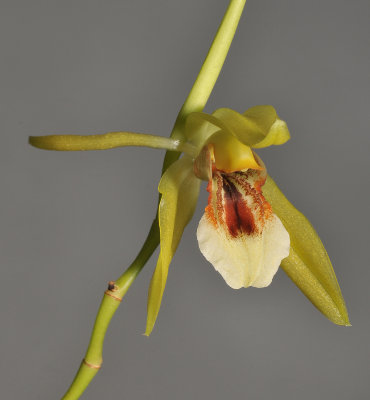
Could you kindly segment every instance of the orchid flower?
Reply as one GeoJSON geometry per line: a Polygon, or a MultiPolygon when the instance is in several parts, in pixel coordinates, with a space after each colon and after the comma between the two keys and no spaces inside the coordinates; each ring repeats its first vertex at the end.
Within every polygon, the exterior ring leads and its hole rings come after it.
{"type": "Polygon", "coordinates": [[[307,219],[290,204],[267,173],[264,163],[252,149],[284,144],[290,137],[286,123],[280,119],[272,106],[255,106],[242,114],[227,108],[218,109],[211,115],[199,112],[188,114],[184,134],[188,144],[195,147],[193,157],[185,155],[177,161],[164,173],[159,184],[159,191],[162,195],[159,207],[159,217],[161,250],[149,291],[147,328],[146,335],[150,334],[158,314],[166,282],[169,265],[179,243],[183,230],[193,215],[198,197],[200,180],[208,180],[208,204],[198,226],[197,237],[201,252],[221,275],[229,286],[235,289],[251,286],[260,288],[268,286],[280,265],[295,283],[320,311],[336,324],[349,325],[346,308],[329,258],[317,234],[307,219]]]}
{"type": "Polygon", "coordinates": [[[227,108],[221,108],[210,114],[202,113],[220,72],[230,46],[245,4],[245,0],[231,0],[206,58],[195,82],[179,113],[170,137],[128,132],[114,132],[92,136],[60,135],[29,137],[30,144],[41,149],[68,151],[83,150],[99,150],[128,146],[143,146],[167,150],[158,189],[160,193],[158,211],[148,236],[139,254],[126,271],[115,281],[110,281],[99,309],[87,351],[74,380],[62,400],[74,400],[78,399],[101,366],[104,337],[109,324],[123,297],[160,242],[160,253],[149,289],[147,313],[146,335],[150,335],[158,315],[166,284],[170,264],[186,226],[194,215],[202,180],[208,182],[208,204],[198,226],[197,235],[200,251],[231,288],[237,289],[251,286],[262,288],[270,284],[280,265],[292,280],[318,309],[333,322],[340,325],[349,325],[347,311],[336,277],[325,249],[314,229],[306,218],[288,201],[268,174],[265,165],[255,151],[268,146],[284,144],[290,137],[286,122],[280,119],[272,106],[263,105],[250,108],[242,114],[227,108]]]}
{"type": "Polygon", "coordinates": [[[210,115],[202,112],[193,112],[187,116],[183,131],[177,140],[151,135],[121,132],[90,136],[58,136],[30,137],[30,144],[40,148],[58,150],[94,150],[133,145],[167,149],[180,152],[182,156],[165,171],[159,183],[158,189],[161,196],[158,210],[160,234],[160,252],[149,290],[146,335],[151,333],[158,315],[167,279],[169,267],[184,230],[194,213],[202,180],[208,181],[208,204],[198,226],[197,235],[200,251],[219,273],[230,287],[236,289],[252,286],[262,288],[270,284],[280,265],[295,283],[320,311],[336,324],[343,325],[349,324],[345,305],[331,263],[319,238],[308,220],[290,204],[267,173],[265,165],[254,149],[283,144],[291,138],[286,123],[280,119],[272,106],[254,106],[242,114],[227,108],[218,109],[210,115]]]}

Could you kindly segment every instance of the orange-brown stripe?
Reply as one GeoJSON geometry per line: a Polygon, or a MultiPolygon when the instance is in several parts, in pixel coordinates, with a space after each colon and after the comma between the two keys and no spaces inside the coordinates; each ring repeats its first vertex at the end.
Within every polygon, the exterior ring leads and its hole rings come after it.
{"type": "Polygon", "coordinates": [[[88,367],[92,369],[97,369],[97,370],[101,368],[101,365],[98,365],[92,364],[88,362],[84,359],[83,360],[83,364],[84,364],[88,367]]]}
{"type": "Polygon", "coordinates": [[[114,295],[108,290],[104,292],[105,294],[106,295],[116,300],[117,301],[121,302],[122,300],[123,299],[119,297],[114,295]]]}

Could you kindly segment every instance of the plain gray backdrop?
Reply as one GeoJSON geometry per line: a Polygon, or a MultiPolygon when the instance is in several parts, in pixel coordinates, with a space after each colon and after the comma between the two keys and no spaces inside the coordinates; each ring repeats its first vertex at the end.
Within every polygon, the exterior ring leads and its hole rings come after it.
{"type": "MultiPolygon", "coordinates": [[[[232,291],[199,253],[195,232],[208,196],[203,186],[196,215],[185,232],[171,267],[160,314],[154,331],[149,339],[142,335],[145,328],[147,290],[156,260],[152,258],[129,292],[109,327],[104,352],[104,367],[84,394],[83,399],[210,399],[242,399],[327,400],[368,399],[370,386],[369,247],[369,138],[370,2],[366,0],[249,0],[227,60],[205,111],[227,106],[242,111],[256,104],[273,104],[289,125],[292,137],[290,143],[258,152],[288,198],[309,218],[318,231],[330,255],[348,307],[352,328],[337,327],[324,318],[280,269],[270,288],[232,291]]],[[[82,0],[76,1],[0,0],[0,79],[1,265],[0,296],[1,318],[1,399],[59,399],[71,381],[84,354],[96,312],[108,280],[117,278],[133,259],[146,236],[155,211],[163,151],[135,148],[80,153],[49,152],[31,148],[27,143],[28,135],[73,133],[84,134],[128,130],[168,136],[176,116],[196,76],[227,5],[228,0],[82,0]]]]}

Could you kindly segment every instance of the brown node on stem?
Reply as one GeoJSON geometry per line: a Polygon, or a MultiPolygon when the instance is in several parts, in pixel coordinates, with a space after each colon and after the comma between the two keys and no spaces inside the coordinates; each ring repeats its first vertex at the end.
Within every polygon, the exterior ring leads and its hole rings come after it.
{"type": "Polygon", "coordinates": [[[115,283],[114,281],[109,281],[108,284],[108,289],[104,292],[105,294],[106,295],[112,298],[117,301],[121,302],[122,300],[122,298],[114,295],[114,291],[115,293],[119,288],[115,283]]]}
{"type": "Polygon", "coordinates": [[[99,369],[101,368],[101,364],[99,365],[92,364],[88,362],[84,359],[83,360],[83,364],[92,369],[100,370],[99,369]]]}

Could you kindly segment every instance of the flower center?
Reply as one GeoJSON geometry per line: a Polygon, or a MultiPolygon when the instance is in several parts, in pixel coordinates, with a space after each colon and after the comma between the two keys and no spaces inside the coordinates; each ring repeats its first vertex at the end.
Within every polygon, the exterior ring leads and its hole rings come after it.
{"type": "Polygon", "coordinates": [[[210,137],[207,144],[203,148],[194,162],[194,173],[199,178],[208,181],[212,178],[213,171],[221,171],[226,173],[230,173],[238,171],[244,171],[250,169],[259,170],[263,170],[264,166],[262,162],[258,160],[250,147],[244,144],[231,134],[220,131],[210,137]]]}
{"type": "Polygon", "coordinates": [[[240,171],[248,169],[264,169],[257,162],[250,147],[242,143],[234,136],[230,134],[225,134],[225,132],[220,131],[211,136],[209,143],[213,148],[214,167],[218,170],[223,171],[228,173],[236,171],[240,171]]]}

